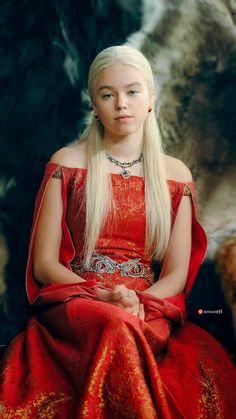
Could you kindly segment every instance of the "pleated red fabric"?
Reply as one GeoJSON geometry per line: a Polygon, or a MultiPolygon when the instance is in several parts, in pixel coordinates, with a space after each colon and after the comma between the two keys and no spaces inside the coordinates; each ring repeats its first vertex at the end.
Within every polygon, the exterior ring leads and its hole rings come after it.
{"type": "Polygon", "coordinates": [[[185,302],[194,282],[197,272],[206,252],[207,241],[205,233],[197,219],[197,210],[193,183],[185,183],[168,180],[172,200],[173,226],[184,191],[188,187],[192,204],[192,246],[186,288],[182,294],[161,300],[143,292],[154,282],[149,259],[144,257],[145,217],[144,182],[141,177],[135,176],[125,179],[116,174],[111,174],[117,218],[111,230],[109,219],[105,225],[97,244],[95,262],[100,261],[96,272],[81,270],[85,213],[83,198],[86,169],[69,168],[48,162],[42,183],[36,199],[26,276],[26,287],[30,304],[35,305],[35,314],[28,323],[26,329],[15,338],[9,347],[1,364],[0,399],[0,418],[22,418],[26,419],[45,418],[130,418],[162,419],[175,418],[193,419],[201,418],[234,419],[235,415],[234,399],[236,394],[236,369],[230,358],[221,345],[204,330],[188,321],[185,302]],[[87,280],[83,283],[42,286],[35,280],[33,273],[33,253],[35,232],[45,192],[49,181],[56,173],[60,173],[63,204],[62,235],[60,262],[87,280]],[[96,285],[108,288],[121,283],[136,290],[145,308],[145,321],[141,320],[118,307],[96,300],[96,285]],[[129,276],[116,268],[107,273],[101,261],[110,259],[121,265],[132,259],[142,264],[145,274],[130,271],[129,276]]]}

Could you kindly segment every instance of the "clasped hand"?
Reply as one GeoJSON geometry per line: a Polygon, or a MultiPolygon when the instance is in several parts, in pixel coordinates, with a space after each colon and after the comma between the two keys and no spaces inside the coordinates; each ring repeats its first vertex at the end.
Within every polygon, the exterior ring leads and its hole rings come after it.
{"type": "Polygon", "coordinates": [[[129,290],[126,286],[122,284],[123,285],[118,285],[114,286],[111,290],[105,290],[101,288],[97,288],[96,291],[99,302],[100,301],[106,302],[119,307],[129,313],[138,317],[143,320],[145,316],[143,304],[141,304],[139,298],[134,290],[129,290]]]}

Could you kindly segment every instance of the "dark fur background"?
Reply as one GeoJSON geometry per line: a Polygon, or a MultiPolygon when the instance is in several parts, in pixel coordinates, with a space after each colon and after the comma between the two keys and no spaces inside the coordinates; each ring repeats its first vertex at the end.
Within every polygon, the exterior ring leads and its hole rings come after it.
{"type": "Polygon", "coordinates": [[[234,186],[236,175],[235,163],[236,157],[235,137],[236,127],[235,111],[236,93],[235,77],[236,73],[236,6],[234,1],[226,0],[107,0],[69,1],[64,0],[14,1],[10,0],[0,4],[1,50],[0,80],[1,86],[0,109],[1,116],[0,191],[1,209],[0,213],[1,233],[0,243],[1,343],[6,344],[24,325],[29,313],[24,290],[24,278],[34,199],[43,173],[44,166],[50,155],[57,149],[73,140],[84,125],[84,120],[89,108],[85,89],[89,64],[95,55],[104,47],[127,42],[143,51],[151,62],[157,79],[158,89],[158,107],[157,112],[165,146],[167,152],[184,160],[193,172],[196,182],[200,219],[207,231],[209,239],[208,263],[203,264],[189,302],[190,318],[210,331],[221,341],[229,352],[233,352],[234,342],[230,311],[225,302],[213,262],[215,250],[224,238],[235,234],[236,192],[234,186]],[[199,318],[196,308],[211,309],[223,309],[223,315],[199,318]]]}

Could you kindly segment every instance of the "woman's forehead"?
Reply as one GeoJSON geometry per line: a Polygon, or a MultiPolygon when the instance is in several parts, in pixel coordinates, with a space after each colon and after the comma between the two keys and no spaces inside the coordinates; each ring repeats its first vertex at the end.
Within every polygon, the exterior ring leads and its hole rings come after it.
{"type": "Polygon", "coordinates": [[[122,64],[116,64],[107,67],[103,69],[97,74],[95,82],[96,82],[96,87],[99,88],[102,86],[116,87],[117,86],[127,87],[131,87],[136,85],[137,87],[146,84],[146,81],[143,75],[139,69],[135,68],[130,65],[122,64]]]}

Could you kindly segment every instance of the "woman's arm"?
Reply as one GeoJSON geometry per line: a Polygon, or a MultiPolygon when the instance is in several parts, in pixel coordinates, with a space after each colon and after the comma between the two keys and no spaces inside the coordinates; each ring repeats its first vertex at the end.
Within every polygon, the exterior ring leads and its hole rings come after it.
{"type": "MultiPolygon", "coordinates": [[[[156,283],[144,291],[148,293],[160,298],[170,297],[176,295],[184,290],[186,283],[189,265],[191,246],[191,237],[192,233],[191,229],[192,223],[192,205],[190,196],[183,196],[180,203],[171,235],[169,247],[164,266],[161,276],[156,283]]],[[[184,182],[192,182],[192,177],[190,171],[182,162],[179,162],[178,178],[184,182]]]]}
{"type": "Polygon", "coordinates": [[[191,245],[191,198],[188,196],[183,196],[178,211],[172,233],[168,252],[164,269],[161,276],[156,283],[144,291],[157,297],[162,298],[168,297],[176,295],[184,290],[187,278],[190,257],[191,245]]]}
{"type": "Polygon", "coordinates": [[[71,271],[59,262],[59,254],[62,235],[61,221],[63,210],[63,204],[61,194],[61,180],[56,178],[51,178],[48,184],[44,197],[35,235],[34,254],[33,258],[34,268],[34,274],[37,280],[42,284],[59,283],[59,284],[84,282],[83,279],[71,271]]]}

